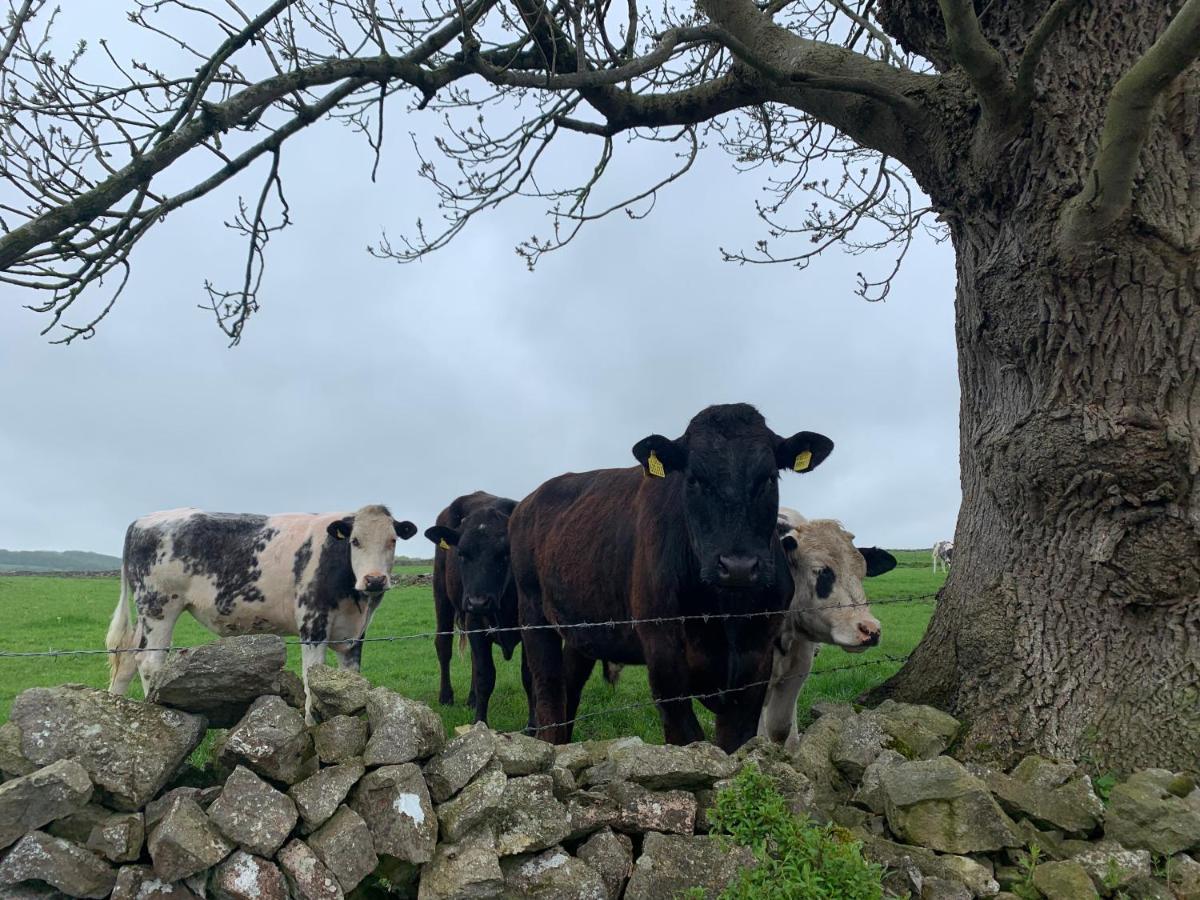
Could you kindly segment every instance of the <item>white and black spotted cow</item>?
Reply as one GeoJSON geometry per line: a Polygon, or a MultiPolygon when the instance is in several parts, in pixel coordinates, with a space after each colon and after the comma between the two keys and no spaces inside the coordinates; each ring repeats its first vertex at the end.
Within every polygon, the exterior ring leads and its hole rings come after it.
{"type": "Polygon", "coordinates": [[[298,635],[305,643],[302,649],[303,671],[324,659],[326,646],[333,649],[342,668],[359,669],[362,637],[389,584],[397,536],[407,540],[417,531],[412,522],[394,520],[386,507],[372,504],[352,513],[258,515],[214,513],[188,508],[153,513],[133,521],[125,535],[120,598],[111,622],[106,642],[109,650],[144,649],[111,654],[110,691],[124,695],[137,668],[144,686],[164,661],[177,618],[186,610],[209,630],[222,636],[255,633],[298,635]],[[129,620],[130,595],[136,610],[136,625],[129,620]]]}
{"type": "Polygon", "coordinates": [[[952,560],[954,548],[954,542],[950,540],[940,540],[934,543],[931,553],[932,559],[932,569],[935,574],[940,563],[943,570],[947,571],[952,560]]]}

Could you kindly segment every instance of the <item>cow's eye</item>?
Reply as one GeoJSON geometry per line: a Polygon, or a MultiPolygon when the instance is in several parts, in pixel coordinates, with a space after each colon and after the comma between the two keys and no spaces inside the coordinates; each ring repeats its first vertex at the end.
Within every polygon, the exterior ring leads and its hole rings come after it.
{"type": "Polygon", "coordinates": [[[357,548],[361,546],[359,539],[355,537],[351,541],[352,546],[357,548]]]}

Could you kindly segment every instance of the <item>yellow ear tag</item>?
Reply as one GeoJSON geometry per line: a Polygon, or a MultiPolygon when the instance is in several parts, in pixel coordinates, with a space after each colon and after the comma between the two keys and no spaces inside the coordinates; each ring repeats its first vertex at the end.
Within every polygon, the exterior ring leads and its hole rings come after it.
{"type": "Polygon", "coordinates": [[[444,550],[449,551],[451,548],[444,538],[439,539],[438,547],[444,550]]]}
{"type": "Polygon", "coordinates": [[[664,478],[665,474],[664,466],[657,456],[655,451],[651,450],[647,463],[647,467],[650,475],[655,477],[664,478]]]}
{"type": "Polygon", "coordinates": [[[810,466],[812,455],[811,451],[806,450],[798,454],[795,458],[793,469],[797,472],[802,472],[807,470],[810,466]]]}

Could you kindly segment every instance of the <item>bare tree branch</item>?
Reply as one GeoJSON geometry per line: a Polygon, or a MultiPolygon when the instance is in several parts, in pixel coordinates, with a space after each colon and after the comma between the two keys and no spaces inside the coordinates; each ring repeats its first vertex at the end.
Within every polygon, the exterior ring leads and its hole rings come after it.
{"type": "Polygon", "coordinates": [[[1086,240],[1100,235],[1129,212],[1132,201],[1134,183],[1141,151],[1150,133],[1153,115],[1162,94],[1178,75],[1200,57],[1200,0],[1187,0],[1151,47],[1117,82],[1109,96],[1104,127],[1094,161],[1083,182],[1083,191],[1064,207],[1065,237],[1069,240],[1086,240]]]}
{"type": "Polygon", "coordinates": [[[1003,57],[987,40],[983,34],[975,12],[973,0],[938,0],[951,52],[968,77],[978,96],[986,118],[996,127],[1003,127],[1010,121],[1013,99],[1013,89],[1003,57]]]}
{"type": "Polygon", "coordinates": [[[1041,56],[1046,44],[1074,9],[1085,0],[1055,0],[1036,25],[1019,62],[1013,99],[1014,108],[1018,115],[1023,115],[1028,112],[1033,100],[1035,75],[1041,56]]]}

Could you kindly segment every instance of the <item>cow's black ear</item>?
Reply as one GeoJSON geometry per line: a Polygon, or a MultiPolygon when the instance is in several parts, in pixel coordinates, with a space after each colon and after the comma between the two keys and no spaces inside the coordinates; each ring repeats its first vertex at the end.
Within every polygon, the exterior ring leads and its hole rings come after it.
{"type": "Polygon", "coordinates": [[[823,435],[814,432],[802,431],[788,438],[779,440],[776,446],[776,456],[777,464],[780,469],[788,469],[798,472],[808,472],[820,465],[828,456],[834,447],[833,442],[823,435]]]}
{"type": "Polygon", "coordinates": [[[394,529],[397,536],[403,540],[407,540],[417,533],[417,527],[411,522],[406,520],[402,521],[393,520],[394,529]]]}
{"type": "Polygon", "coordinates": [[[785,551],[790,553],[795,551],[798,547],[798,543],[794,535],[789,533],[782,536],[780,540],[782,546],[785,551]]]}
{"type": "Polygon", "coordinates": [[[435,525],[427,529],[424,533],[425,537],[442,549],[447,549],[457,545],[459,538],[459,533],[454,529],[444,526],[437,526],[435,525]]]}
{"type": "Polygon", "coordinates": [[[327,526],[327,533],[339,540],[344,540],[350,536],[353,528],[354,520],[354,516],[348,516],[332,522],[327,526]]]}
{"type": "Polygon", "coordinates": [[[866,561],[867,567],[867,577],[874,577],[890,571],[896,567],[897,561],[894,556],[885,550],[875,547],[857,548],[866,561]]]}
{"type": "Polygon", "coordinates": [[[632,449],[633,454],[642,466],[646,475],[663,478],[668,472],[681,471],[686,467],[687,457],[686,449],[678,442],[657,434],[653,434],[636,443],[632,449]]]}

